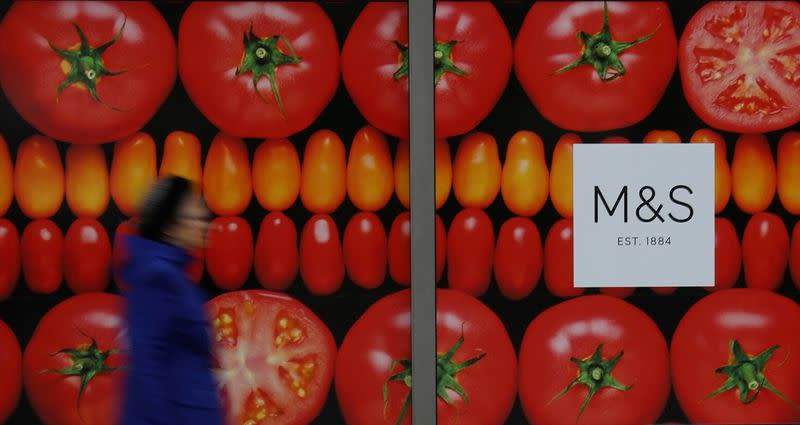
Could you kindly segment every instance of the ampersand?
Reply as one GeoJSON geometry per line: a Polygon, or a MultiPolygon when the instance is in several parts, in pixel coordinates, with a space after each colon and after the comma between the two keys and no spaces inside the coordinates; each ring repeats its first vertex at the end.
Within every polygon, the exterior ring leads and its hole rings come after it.
{"type": "Polygon", "coordinates": [[[661,222],[665,221],[663,217],[659,214],[663,208],[663,204],[655,208],[651,204],[651,203],[655,197],[655,190],[650,186],[645,186],[640,189],[639,194],[640,199],[643,201],[636,209],[636,214],[639,219],[644,222],[651,222],[658,218],[661,222]],[[643,217],[640,213],[643,207],[646,207],[653,213],[648,219],[643,217]],[[645,191],[649,191],[649,195],[646,199],[645,191]]]}

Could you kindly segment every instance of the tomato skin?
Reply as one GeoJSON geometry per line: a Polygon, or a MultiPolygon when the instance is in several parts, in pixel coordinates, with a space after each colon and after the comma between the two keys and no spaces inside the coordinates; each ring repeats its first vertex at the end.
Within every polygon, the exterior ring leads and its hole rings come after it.
{"type": "Polygon", "coordinates": [[[580,58],[582,43],[576,43],[576,35],[581,31],[590,34],[598,34],[603,24],[603,4],[594,2],[572,3],[540,2],[531,7],[523,23],[515,43],[515,72],[525,92],[542,115],[561,128],[572,131],[591,132],[628,127],[642,120],[653,111],[663,95],[674,72],[677,60],[677,42],[670,12],[666,2],[608,3],[611,34],[614,40],[621,42],[631,42],[654,32],[652,38],[619,54],[619,59],[625,67],[626,73],[611,81],[603,82],[590,63],[554,76],[556,71],[580,58]],[[564,102],[564,92],[580,101],[564,102]],[[558,21],[559,30],[553,31],[551,24],[558,21]]]}
{"type": "MultiPolygon", "coordinates": [[[[606,295],[622,299],[626,298],[632,295],[635,291],[635,287],[606,287],[604,288],[600,288],[600,292],[606,295]]],[[[653,288],[656,293],[663,295],[669,294],[668,288],[653,288]],[[664,291],[664,294],[659,293],[664,291]]]]}
{"type": "Polygon", "coordinates": [[[753,356],[775,345],[777,349],[763,371],[770,384],[795,404],[800,397],[800,388],[796,384],[800,371],[800,360],[792,355],[800,346],[800,335],[788,324],[800,321],[800,308],[796,302],[772,292],[746,288],[736,288],[721,291],[708,295],[692,306],[680,321],[671,341],[671,367],[675,393],[684,412],[691,423],[797,423],[800,419],[800,411],[780,399],[770,391],[761,391],[749,405],[741,403],[737,389],[731,390],[712,397],[708,396],[722,387],[727,376],[714,373],[716,369],[729,364],[732,339],[738,341],[747,354],[753,356]]]}
{"type": "Polygon", "coordinates": [[[0,216],[4,216],[8,211],[12,203],[14,196],[14,165],[6,142],[1,133],[0,136],[0,216]]]}
{"type": "Polygon", "coordinates": [[[197,185],[197,189],[200,190],[203,181],[202,176],[201,148],[199,139],[194,134],[181,131],[174,131],[166,136],[164,143],[164,151],[162,160],[159,170],[159,176],[175,175],[184,177],[197,185]]]}
{"type": "Polygon", "coordinates": [[[24,140],[18,147],[13,178],[14,184],[14,190],[19,207],[26,216],[32,219],[48,218],[54,215],[60,208],[64,198],[64,171],[59,152],[53,140],[42,136],[34,135],[24,140]]]}
{"type": "Polygon", "coordinates": [[[544,248],[544,281],[550,293],[560,298],[574,297],[582,294],[585,289],[574,287],[573,257],[573,224],[572,219],[561,219],[551,227],[546,238],[544,248]]]}
{"type": "Polygon", "coordinates": [[[688,104],[705,123],[714,128],[735,133],[764,133],[788,127],[800,121],[800,92],[792,73],[796,72],[797,58],[784,53],[789,46],[796,46],[800,38],[796,32],[787,32],[780,22],[796,22],[800,17],[800,6],[795,2],[752,2],[716,2],[707,4],[697,11],[685,28],[679,44],[679,60],[681,79],[688,104]]]}
{"type": "Polygon", "coordinates": [[[385,230],[378,216],[370,212],[360,212],[352,217],[346,227],[343,239],[343,248],[344,258],[347,274],[356,285],[366,289],[374,289],[381,285],[385,279],[387,266],[387,238],[385,230]]]}
{"type": "Polygon", "coordinates": [[[249,277],[254,255],[253,238],[252,232],[249,222],[240,217],[217,217],[212,221],[208,234],[208,242],[205,253],[206,267],[211,279],[218,288],[226,290],[235,290],[241,288],[249,277]]]}
{"type": "Polygon", "coordinates": [[[110,194],[115,203],[122,213],[128,216],[135,216],[145,195],[157,177],[156,152],[155,143],[151,136],[145,133],[139,132],[124,140],[115,143],[110,175],[110,194]]]}
{"type": "Polygon", "coordinates": [[[518,131],[511,139],[508,144],[505,161],[503,165],[502,174],[501,193],[507,208],[515,214],[526,217],[534,216],[542,209],[548,198],[549,190],[549,174],[546,162],[543,143],[541,139],[537,134],[527,131],[518,131]]]}
{"type": "MultiPolygon", "coordinates": [[[[455,2],[441,1],[435,5],[435,38],[438,44],[457,42],[448,56],[456,67],[468,75],[445,72],[435,86],[435,138],[444,138],[464,134],[476,127],[491,111],[501,96],[509,77],[512,63],[512,43],[501,17],[491,2],[455,2]],[[465,92],[470,94],[468,99],[464,97],[465,92]]],[[[408,46],[408,17],[407,4],[402,2],[371,2],[365,7],[350,30],[342,50],[342,74],[345,86],[362,115],[374,126],[389,134],[407,139],[409,130],[408,107],[408,77],[393,78],[404,61],[396,43],[408,46]]]]}
{"type": "Polygon", "coordinates": [[[0,376],[4,376],[4,383],[0,390],[0,422],[3,423],[8,419],[17,407],[22,391],[22,352],[17,338],[9,326],[0,319],[0,376]]]}
{"type": "Polygon", "coordinates": [[[724,210],[730,200],[732,188],[732,183],[731,168],[727,158],[727,148],[725,139],[720,134],[708,129],[700,129],[695,132],[690,139],[690,143],[713,143],[715,146],[715,213],[718,214],[724,210]]]}
{"type": "Polygon", "coordinates": [[[252,198],[252,185],[250,164],[246,144],[240,139],[220,132],[213,140],[207,154],[203,175],[203,193],[210,210],[219,215],[225,216],[242,214],[247,208],[252,198]]]}
{"type": "Polygon", "coordinates": [[[123,281],[121,273],[121,268],[128,259],[128,253],[125,241],[125,236],[137,234],[135,219],[128,219],[118,224],[113,234],[112,257],[112,275],[115,283],[119,289],[124,290],[126,286],[123,281]]]}
{"type": "Polygon", "coordinates": [[[112,253],[110,240],[103,226],[96,219],[77,219],[71,225],[66,234],[64,242],[64,277],[67,285],[74,293],[101,292],[107,288],[110,282],[111,260],[112,253]]]}
{"type": "MultiPolygon", "coordinates": [[[[435,220],[435,257],[435,264],[436,282],[439,283],[443,275],[446,263],[447,253],[447,234],[446,229],[440,215],[437,214],[435,220]]],[[[409,245],[409,254],[410,252],[410,243],[409,245]]]]}
{"type": "Polygon", "coordinates": [[[100,145],[72,145],[67,149],[66,160],[66,200],[69,207],[76,216],[82,218],[96,218],[101,216],[107,209],[110,197],[109,186],[109,173],[105,155],[100,145]]]}
{"type": "MultiPolygon", "coordinates": [[[[408,139],[401,139],[397,144],[393,166],[394,166],[394,173],[395,195],[405,209],[410,209],[410,143],[408,139]]],[[[437,205],[438,203],[438,195],[437,197],[437,205]]],[[[437,184],[439,183],[437,178],[437,184]]],[[[438,155],[436,159],[438,160],[438,155]]],[[[448,154],[449,156],[449,147],[448,154]]]]}
{"type": "Polygon", "coordinates": [[[790,213],[794,215],[800,215],[800,193],[797,182],[800,181],[800,132],[786,132],[781,138],[778,144],[777,161],[777,189],[779,197],[784,208],[790,213]]]}
{"type": "Polygon", "coordinates": [[[712,292],[718,290],[732,288],[738,281],[741,272],[742,264],[742,249],[736,229],[728,219],[723,217],[717,217],[715,220],[715,286],[705,288],[712,292]]]}
{"type": "Polygon", "coordinates": [[[744,134],[737,140],[731,172],[732,176],[732,193],[737,206],[743,211],[749,214],[754,214],[766,210],[774,199],[777,184],[776,167],[767,138],[761,134],[744,134]]]}
{"type": "Polygon", "coordinates": [[[179,30],[178,59],[180,77],[191,99],[201,112],[218,128],[227,133],[246,138],[284,138],[301,131],[311,124],[328,104],[335,93],[339,80],[339,46],[333,25],[321,7],[315,3],[275,2],[261,4],[246,2],[193,3],[182,16],[179,30]],[[275,71],[282,107],[278,103],[266,74],[257,81],[258,90],[254,89],[254,70],[243,66],[245,51],[242,40],[252,26],[255,37],[265,38],[277,35],[286,38],[280,44],[280,51],[288,56],[293,50],[300,59],[299,64],[280,64],[275,71]]]}
{"type": "Polygon", "coordinates": [[[643,140],[645,144],[646,143],[660,144],[663,143],[681,143],[681,139],[680,135],[675,132],[671,130],[652,130],[646,134],[643,140]]]}
{"type": "Polygon", "coordinates": [[[790,244],[788,230],[780,217],[771,213],[758,213],[751,218],[746,227],[742,241],[743,262],[745,282],[748,287],[772,290],[778,289],[783,282],[788,261],[790,244]]]}
{"type": "Polygon", "coordinates": [[[255,196],[261,206],[269,211],[284,211],[295,203],[300,193],[301,177],[301,163],[295,146],[288,139],[270,139],[260,144],[254,155],[252,171],[252,178],[255,196]]]}
{"type": "Polygon", "coordinates": [[[308,210],[318,214],[329,214],[335,211],[344,200],[347,192],[346,169],[346,149],[342,141],[337,134],[329,130],[321,130],[312,134],[305,148],[302,167],[300,196],[302,203],[308,210]]]}
{"type": "Polygon", "coordinates": [[[60,141],[95,144],[116,140],[128,136],[143,127],[157,111],[173,87],[176,75],[176,48],[174,39],[167,23],[152,4],[140,2],[105,1],[93,3],[70,1],[35,3],[27,2],[16,4],[7,11],[0,35],[0,72],[0,85],[11,103],[23,118],[44,134],[60,141]],[[68,80],[65,71],[69,65],[48,44],[65,50],[80,46],[80,39],[73,23],[80,27],[93,49],[112,40],[122,30],[121,37],[101,55],[104,66],[111,72],[127,72],[114,76],[102,76],[96,80],[97,97],[104,103],[93,100],[88,90],[73,84],[58,93],[59,86],[68,80]]]}
{"type": "Polygon", "coordinates": [[[790,274],[795,285],[800,290],[800,226],[796,223],[793,230],[792,235],[790,257],[790,274]]]}
{"type": "Polygon", "coordinates": [[[282,291],[288,289],[296,279],[299,265],[299,255],[297,230],[293,221],[282,212],[273,212],[268,214],[261,223],[255,247],[254,265],[256,278],[265,289],[276,291],[282,291]]]}
{"type": "Polygon", "coordinates": [[[550,186],[549,191],[552,204],[560,215],[566,218],[572,217],[573,211],[573,146],[577,143],[581,143],[580,137],[572,133],[567,133],[560,137],[554,149],[550,171],[550,186]]]}
{"type": "Polygon", "coordinates": [[[308,289],[313,295],[320,296],[332,294],[339,290],[343,282],[345,274],[345,266],[341,241],[337,225],[330,216],[318,214],[312,217],[305,225],[301,234],[300,247],[300,272],[303,280],[308,289]]]}
{"type": "MultiPolygon", "coordinates": [[[[96,340],[100,351],[127,349],[124,308],[124,299],[117,295],[102,293],[92,293],[73,296],[55,306],[42,318],[24,352],[22,368],[25,392],[41,422],[47,425],[113,425],[118,423],[126,373],[124,369],[98,373],[90,381],[79,403],[77,403],[81,380],[76,376],[69,377],[50,371],[42,373],[45,369],[57,370],[71,366],[72,362],[68,354],[52,355],[60,350],[84,348],[91,344],[92,339],[96,340]]],[[[125,353],[110,353],[105,362],[106,367],[117,368],[127,365],[125,353]]]]}
{"type": "Polygon", "coordinates": [[[360,210],[373,212],[381,209],[388,203],[392,196],[394,184],[393,180],[394,176],[391,155],[386,138],[381,132],[370,126],[366,126],[357,133],[351,145],[346,170],[346,182],[348,195],[352,203],[360,210]]]}
{"type": "Polygon", "coordinates": [[[615,136],[609,136],[603,139],[601,143],[622,144],[627,144],[631,142],[628,138],[621,136],[613,135],[615,136]]]}
{"type": "Polygon", "coordinates": [[[457,214],[451,223],[447,237],[448,282],[450,288],[465,292],[476,297],[483,295],[488,289],[491,281],[494,255],[495,237],[493,226],[490,218],[483,210],[471,208],[463,210],[457,214]]]}
{"type": "Polygon", "coordinates": [[[486,208],[494,202],[501,188],[502,168],[498,152],[497,142],[491,135],[478,132],[466,136],[459,144],[453,166],[453,191],[459,203],[465,208],[486,208]]]}
{"type": "Polygon", "coordinates": [[[52,294],[60,287],[63,276],[62,271],[63,246],[64,240],[62,232],[53,222],[47,219],[38,219],[29,223],[23,231],[20,243],[20,252],[22,265],[23,277],[32,292],[40,294],[52,294]]]}
{"type": "MultiPolygon", "coordinates": [[[[0,218],[0,302],[9,298],[13,292],[18,282],[21,268],[20,241],[19,233],[14,223],[9,220],[4,218],[0,218]]],[[[2,418],[2,414],[0,414],[0,419],[2,418]]]]}
{"type": "Polygon", "coordinates": [[[390,277],[393,281],[402,286],[408,286],[411,284],[410,267],[411,258],[410,237],[410,212],[404,211],[396,217],[391,226],[388,238],[388,264],[390,277]]]}
{"type": "Polygon", "coordinates": [[[322,410],[332,382],[336,360],[336,343],[328,327],[306,306],[288,295],[262,290],[245,290],[225,293],[211,300],[207,306],[212,317],[216,339],[213,356],[223,373],[218,377],[228,423],[256,423],[259,411],[276,409],[276,415],[268,418],[270,424],[283,425],[303,425],[312,423],[322,410]],[[297,370],[295,374],[299,388],[292,386],[291,369],[297,370]],[[312,365],[310,374],[298,373],[308,364],[312,365]],[[292,332],[299,332],[299,340],[293,341],[292,332]],[[256,403],[259,398],[267,404],[263,405],[256,403]]]}
{"type": "MultiPolygon", "coordinates": [[[[470,398],[468,404],[453,391],[448,391],[454,404],[449,406],[440,396],[437,401],[437,423],[443,425],[499,425],[505,423],[515,400],[517,363],[513,346],[503,323],[491,310],[478,300],[459,291],[436,289],[437,324],[437,353],[446,353],[463,336],[463,343],[455,353],[454,361],[460,363],[486,352],[484,358],[456,374],[456,380],[470,398]]],[[[388,384],[388,406],[384,408],[383,385],[392,374],[401,371],[400,366],[392,371],[392,360],[411,359],[410,290],[403,290],[380,299],[367,310],[349,330],[340,348],[336,367],[335,386],[338,403],[348,425],[385,425],[396,424],[409,425],[411,421],[409,413],[402,422],[398,422],[401,409],[411,390],[400,381],[388,384]]]]}
{"type": "Polygon", "coordinates": [[[507,298],[513,300],[520,300],[530,295],[537,285],[541,277],[543,265],[543,249],[540,234],[537,226],[531,219],[520,217],[515,217],[508,220],[502,225],[497,238],[496,248],[494,254],[494,275],[501,292],[507,298]]]}

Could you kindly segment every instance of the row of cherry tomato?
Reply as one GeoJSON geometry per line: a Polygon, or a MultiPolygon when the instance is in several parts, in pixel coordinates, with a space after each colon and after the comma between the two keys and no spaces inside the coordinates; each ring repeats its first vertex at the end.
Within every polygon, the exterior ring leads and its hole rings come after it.
{"type": "MultiPolygon", "coordinates": [[[[20,143],[14,167],[4,141],[0,138],[0,183],[0,215],[5,214],[15,194],[23,213],[33,219],[51,217],[60,208],[65,192],[68,205],[77,217],[96,218],[104,213],[111,197],[124,214],[132,216],[145,190],[158,174],[178,174],[201,182],[206,201],[213,212],[221,216],[239,216],[248,206],[254,194],[259,204],[268,211],[282,211],[292,206],[299,198],[306,209],[317,214],[330,214],[338,208],[347,196],[359,210],[378,211],[390,201],[394,193],[405,207],[409,207],[409,142],[400,141],[393,160],[386,136],[368,125],[356,133],[348,155],[340,137],[332,131],[320,130],[310,137],[301,160],[294,145],[286,139],[264,141],[256,150],[251,165],[245,141],[220,133],[211,142],[205,165],[201,165],[201,144],[195,135],[175,131],[166,138],[161,166],[157,170],[156,145],[151,136],[139,133],[116,144],[109,176],[104,153],[99,146],[71,145],[67,152],[65,174],[55,142],[42,136],[33,136],[20,143]]],[[[572,145],[582,142],[577,135],[568,132],[557,141],[548,170],[542,139],[533,132],[519,131],[508,142],[505,161],[501,163],[496,139],[485,133],[473,133],[462,139],[452,162],[448,141],[436,141],[436,208],[442,207],[452,192],[463,208],[487,208],[500,195],[508,209],[516,215],[529,217],[538,213],[549,198],[562,217],[572,217],[572,145]]],[[[692,143],[714,143],[716,147],[716,213],[722,212],[732,196],[739,209],[751,215],[766,210],[777,194],[785,209],[796,216],[800,213],[800,139],[800,132],[786,132],[778,143],[777,166],[766,136],[744,134],[736,141],[732,165],[727,161],[727,149],[724,137],[710,130],[700,129],[690,137],[692,143]]],[[[671,131],[652,131],[643,138],[648,143],[680,142],[680,136],[671,131]]],[[[628,142],[620,136],[603,140],[610,143],[628,142]]]]}

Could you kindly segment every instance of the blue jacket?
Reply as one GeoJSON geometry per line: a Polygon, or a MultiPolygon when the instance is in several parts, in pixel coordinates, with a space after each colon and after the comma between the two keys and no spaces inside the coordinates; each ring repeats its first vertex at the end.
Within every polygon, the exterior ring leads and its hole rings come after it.
{"type": "Polygon", "coordinates": [[[181,424],[204,425],[223,425],[216,384],[211,369],[211,348],[208,322],[204,308],[205,296],[197,286],[190,282],[184,270],[192,256],[178,247],[130,235],[125,241],[128,249],[128,260],[122,265],[121,276],[126,287],[128,333],[130,346],[128,378],[123,406],[121,425],[172,425],[181,424]]]}

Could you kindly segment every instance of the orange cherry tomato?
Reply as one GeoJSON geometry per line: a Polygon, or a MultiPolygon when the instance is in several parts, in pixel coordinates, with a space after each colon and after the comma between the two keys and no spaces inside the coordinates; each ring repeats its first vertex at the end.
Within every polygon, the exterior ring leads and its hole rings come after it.
{"type": "Polygon", "coordinates": [[[255,248],[255,275],[261,286],[268,290],[283,291],[289,288],[296,280],[299,264],[298,236],[296,227],[293,221],[282,212],[271,212],[264,219],[261,224],[255,248]]]}
{"type": "Polygon", "coordinates": [[[761,212],[752,216],[746,227],[742,240],[743,263],[745,282],[748,287],[776,291],[783,282],[789,258],[790,241],[788,231],[781,218],[773,213],[761,212]]]}
{"type": "Polygon", "coordinates": [[[792,131],[784,134],[781,138],[778,145],[777,160],[777,188],[779,197],[784,208],[793,215],[800,215],[800,132],[792,131]]]}
{"type": "Polygon", "coordinates": [[[252,230],[249,222],[240,217],[218,217],[213,220],[209,229],[208,242],[205,254],[206,266],[210,278],[218,288],[225,290],[236,290],[242,287],[247,280],[253,263],[254,249],[252,230]]]}
{"type": "Polygon", "coordinates": [[[513,136],[508,145],[502,172],[501,193],[506,206],[514,214],[525,217],[529,217],[538,213],[547,201],[549,189],[549,177],[542,140],[534,133],[527,131],[520,131],[513,136]]]}
{"type": "Polygon", "coordinates": [[[199,191],[202,184],[202,172],[201,147],[199,139],[193,134],[181,131],[174,131],[167,136],[164,143],[164,151],[159,171],[160,176],[174,175],[183,177],[195,183],[199,191]]]}
{"type": "Polygon", "coordinates": [[[310,138],[305,148],[302,167],[300,196],[303,204],[309,211],[319,214],[329,214],[335,211],[341,205],[345,198],[347,190],[346,179],[346,150],[345,146],[337,134],[329,130],[321,130],[314,133],[310,138]]]}
{"type": "Polygon", "coordinates": [[[450,226],[447,237],[448,284],[450,288],[462,291],[477,297],[483,295],[489,288],[492,275],[494,257],[495,237],[493,226],[490,218],[483,210],[476,208],[469,208],[463,210],[456,215],[450,226]]]}
{"type": "Polygon", "coordinates": [[[462,140],[457,150],[453,168],[453,189],[457,200],[465,208],[475,208],[484,209],[493,203],[500,190],[502,174],[502,166],[499,156],[497,144],[494,137],[485,133],[477,132],[468,135],[462,140]]]}
{"type": "Polygon", "coordinates": [[[742,263],[742,253],[741,246],[738,235],[734,226],[728,218],[718,217],[715,220],[715,287],[705,287],[710,293],[719,290],[732,288],[737,282],[741,273],[742,263]]]}
{"type": "Polygon", "coordinates": [[[571,133],[566,133],[558,141],[554,149],[550,171],[550,198],[555,208],[562,217],[572,217],[573,211],[573,146],[577,143],[582,143],[578,135],[571,133]]]}
{"type": "Polygon", "coordinates": [[[543,249],[540,234],[535,223],[528,218],[515,217],[508,220],[502,225],[497,238],[494,260],[494,275],[501,293],[507,298],[513,300],[520,300],[530,295],[537,285],[541,277],[543,265],[543,249]]]}
{"type": "Polygon", "coordinates": [[[560,298],[574,297],[582,294],[585,289],[574,287],[574,277],[573,266],[574,262],[573,249],[573,223],[571,218],[565,218],[558,221],[551,227],[545,240],[544,253],[544,281],[550,293],[560,298]]]}
{"type": "Polygon", "coordinates": [[[247,208],[252,198],[252,186],[250,166],[247,148],[244,142],[239,138],[220,132],[213,140],[208,152],[203,173],[203,193],[210,210],[220,216],[234,216],[243,213],[247,208]]]}
{"type": "Polygon", "coordinates": [[[88,218],[79,218],[72,223],[65,236],[64,243],[64,276],[67,286],[76,294],[91,292],[102,292],[108,287],[110,280],[112,253],[110,240],[103,226],[97,220],[88,218]]]}
{"type": "Polygon", "coordinates": [[[20,247],[23,276],[30,290],[38,294],[51,294],[58,290],[61,284],[63,276],[62,272],[63,246],[63,232],[50,219],[38,219],[29,223],[24,230],[21,238],[20,247]]]}
{"type": "Polygon", "coordinates": [[[394,163],[394,173],[395,193],[399,201],[406,209],[410,209],[410,145],[408,139],[401,139],[397,145],[394,163]]]}
{"type": "Polygon", "coordinates": [[[346,271],[351,280],[357,285],[366,289],[374,289],[381,285],[385,280],[387,265],[387,236],[383,225],[378,216],[371,212],[360,212],[352,217],[346,227],[343,239],[343,248],[346,271]]]}
{"type": "Polygon", "coordinates": [[[0,216],[4,216],[10,207],[14,196],[14,182],[13,178],[14,172],[14,167],[7,144],[2,135],[0,135],[0,216]]]}
{"type": "Polygon", "coordinates": [[[110,176],[110,192],[113,200],[122,213],[128,216],[136,215],[143,199],[157,175],[157,164],[155,143],[151,136],[143,132],[139,132],[124,140],[115,143],[110,176]]]}
{"type": "Polygon", "coordinates": [[[18,282],[21,268],[20,243],[20,237],[16,226],[10,221],[4,218],[0,218],[0,302],[9,298],[14,291],[18,282]]]}
{"type": "Polygon", "coordinates": [[[612,144],[625,144],[630,143],[630,140],[625,137],[621,136],[615,136],[617,135],[613,136],[609,136],[603,139],[601,143],[612,144]]]}
{"type": "MultiPolygon", "coordinates": [[[[653,143],[657,144],[662,143],[681,143],[681,139],[679,135],[675,132],[670,130],[653,130],[646,134],[643,140],[646,143],[653,143]]],[[[616,291],[619,293],[624,293],[627,291],[616,291]]]]}
{"type": "Polygon", "coordinates": [[[253,187],[256,199],[263,208],[269,211],[283,211],[291,207],[296,201],[300,193],[301,175],[301,164],[295,145],[286,139],[275,139],[262,142],[257,149],[254,156],[252,173],[253,187]]]}
{"type": "Polygon", "coordinates": [[[691,143],[713,143],[715,146],[715,213],[719,213],[724,210],[730,200],[732,188],[731,175],[731,168],[727,158],[727,148],[725,140],[720,134],[708,129],[700,129],[693,134],[690,140],[691,143]]]}
{"type": "Polygon", "coordinates": [[[453,176],[453,168],[449,142],[445,139],[437,139],[435,143],[435,208],[438,210],[444,205],[449,198],[452,186],[453,176]]]}
{"type": "Polygon", "coordinates": [[[393,281],[402,286],[409,286],[411,283],[410,270],[410,260],[411,256],[410,247],[410,212],[404,211],[396,217],[391,226],[388,238],[388,264],[390,277],[393,281]]]}
{"type": "Polygon", "coordinates": [[[300,271],[302,279],[311,294],[319,296],[332,294],[339,290],[343,282],[345,274],[345,267],[341,241],[337,225],[330,216],[319,214],[311,218],[305,225],[301,234],[300,247],[300,271]]]}
{"type": "Polygon", "coordinates": [[[391,153],[385,136],[378,130],[370,126],[365,126],[355,136],[350,149],[346,172],[346,183],[348,196],[357,209],[372,212],[382,209],[390,200],[393,192],[394,182],[394,177],[391,153]]]}
{"type": "Polygon", "coordinates": [[[80,218],[96,218],[102,215],[107,209],[110,197],[109,188],[109,176],[108,167],[105,155],[100,145],[85,145],[73,144],[68,147],[66,158],[66,201],[73,213],[80,218]]]}
{"type": "Polygon", "coordinates": [[[738,207],[743,211],[749,214],[754,214],[766,210],[774,199],[777,183],[776,168],[767,138],[760,134],[745,134],[740,136],[735,147],[732,169],[732,189],[733,197],[738,207]]]}
{"type": "Polygon", "coordinates": [[[28,138],[19,145],[16,158],[13,181],[17,202],[23,213],[31,219],[46,218],[53,216],[60,208],[64,198],[64,171],[58,149],[54,141],[44,136],[35,135],[28,138]]]}

